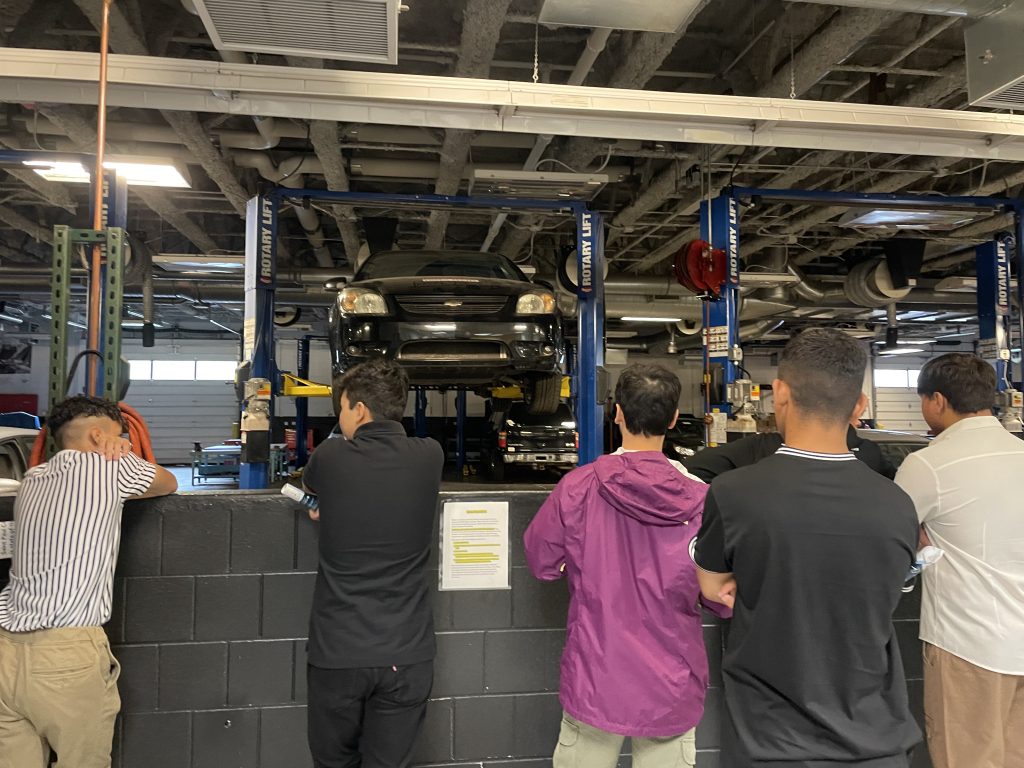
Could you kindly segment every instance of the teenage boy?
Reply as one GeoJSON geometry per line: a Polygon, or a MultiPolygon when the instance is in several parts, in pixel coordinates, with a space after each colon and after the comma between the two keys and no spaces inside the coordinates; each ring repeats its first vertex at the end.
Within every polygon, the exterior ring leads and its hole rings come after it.
{"type": "Polygon", "coordinates": [[[701,719],[709,668],[701,631],[700,589],[687,551],[700,525],[706,486],[661,453],[665,433],[677,421],[680,384],[673,372],[656,365],[631,365],[622,372],[615,389],[615,422],[622,432],[622,449],[564,476],[524,534],[527,561],[534,575],[544,581],[568,578],[570,597],[567,638],[561,664],[560,700],[565,712],[553,761],[555,768],[615,768],[625,737],[631,737],[634,765],[650,768],[671,768],[695,765],[695,727],[701,719]]]}
{"type": "Polygon", "coordinates": [[[433,679],[435,640],[426,573],[444,459],[441,446],[433,440],[407,437],[401,422],[408,398],[409,381],[405,372],[392,362],[373,360],[350,369],[340,380],[340,428],[345,439],[327,440],[313,454],[303,476],[304,486],[319,497],[319,510],[310,514],[319,521],[319,565],[313,601],[308,652],[308,733],[315,767],[405,768],[410,762],[415,741],[423,723],[433,679]]]}
{"type": "Polygon", "coordinates": [[[917,521],[911,500],[893,483],[870,469],[849,451],[846,438],[850,418],[864,407],[862,385],[867,356],[861,344],[839,330],[811,329],[791,339],[782,354],[774,387],[776,418],[785,441],[773,456],[721,475],[712,482],[694,555],[704,596],[735,607],[723,661],[726,709],[722,743],[723,768],[905,768],[920,734],[910,712],[902,664],[892,620],[906,576],[915,559],[917,521]]]}
{"type": "Polygon", "coordinates": [[[46,427],[59,449],[51,460],[27,471],[14,504],[15,544],[9,584],[0,594],[0,768],[44,768],[49,765],[51,748],[58,753],[60,766],[109,768],[115,719],[121,705],[116,683],[120,669],[101,626],[110,619],[114,574],[121,534],[121,514],[125,500],[173,493],[178,485],[172,473],[133,456],[129,441],[121,438],[126,429],[118,405],[101,399],[76,395],[51,408],[46,427]]]}
{"type": "Polygon", "coordinates": [[[1014,768],[1024,765],[1024,521],[1014,481],[1024,474],[1024,441],[1006,431],[991,412],[995,403],[996,379],[993,366],[973,355],[952,352],[930,360],[921,370],[917,386],[923,417],[937,436],[928,447],[907,457],[895,480],[912,497],[926,539],[944,551],[944,557],[924,572],[920,636],[924,643],[924,682],[926,729],[934,768],[1014,768]]]}

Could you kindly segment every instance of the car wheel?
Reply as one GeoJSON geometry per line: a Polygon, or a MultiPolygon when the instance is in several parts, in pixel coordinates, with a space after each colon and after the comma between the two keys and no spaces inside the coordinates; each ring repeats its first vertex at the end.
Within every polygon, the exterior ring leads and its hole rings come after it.
{"type": "Polygon", "coordinates": [[[561,401],[562,374],[557,374],[535,379],[530,391],[530,398],[528,406],[529,414],[546,415],[553,414],[557,409],[561,401]]]}

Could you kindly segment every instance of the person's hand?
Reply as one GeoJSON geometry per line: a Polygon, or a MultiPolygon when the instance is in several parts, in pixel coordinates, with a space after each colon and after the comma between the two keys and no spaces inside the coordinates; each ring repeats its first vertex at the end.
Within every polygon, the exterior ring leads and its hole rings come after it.
{"type": "Polygon", "coordinates": [[[100,454],[108,461],[115,461],[132,452],[132,446],[129,440],[120,437],[116,437],[105,435],[101,435],[95,439],[92,452],[100,454]]]}
{"type": "Polygon", "coordinates": [[[308,512],[310,519],[314,521],[319,521],[320,517],[319,509],[309,509],[308,512]]]}
{"type": "Polygon", "coordinates": [[[718,601],[730,609],[734,608],[737,587],[737,583],[735,579],[731,579],[722,586],[717,595],[718,601]]]}

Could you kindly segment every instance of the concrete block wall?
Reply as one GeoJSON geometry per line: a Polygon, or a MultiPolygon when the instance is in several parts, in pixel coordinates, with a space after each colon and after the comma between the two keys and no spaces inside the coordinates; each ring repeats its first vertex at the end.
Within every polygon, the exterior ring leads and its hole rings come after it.
{"type": "MultiPolygon", "coordinates": [[[[107,629],[122,667],[120,687],[123,704],[115,741],[113,768],[311,768],[306,741],[305,641],[316,566],[316,527],[299,509],[278,494],[202,492],[127,504],[115,587],[115,609],[107,629]]],[[[521,546],[522,534],[549,490],[535,486],[512,492],[466,490],[444,494],[448,500],[509,499],[512,573],[510,591],[437,593],[436,556],[430,564],[438,645],[434,688],[415,764],[427,768],[540,768],[548,766],[559,728],[558,670],[568,598],[564,583],[543,584],[528,574],[521,546]]],[[[705,716],[698,730],[698,768],[718,768],[722,698],[721,655],[727,624],[707,615],[703,629],[712,671],[705,716]]],[[[913,594],[901,605],[897,628],[915,706],[920,718],[921,666],[917,634],[918,602],[913,594]]],[[[11,500],[0,499],[0,520],[10,519],[11,500]]],[[[913,768],[930,768],[921,749],[913,768]]]]}

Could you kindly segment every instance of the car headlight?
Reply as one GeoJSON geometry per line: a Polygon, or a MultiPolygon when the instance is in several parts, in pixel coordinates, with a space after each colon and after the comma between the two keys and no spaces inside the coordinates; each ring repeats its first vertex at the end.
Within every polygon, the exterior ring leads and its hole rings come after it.
{"type": "Polygon", "coordinates": [[[386,301],[382,295],[369,289],[354,287],[347,287],[338,294],[337,307],[342,314],[349,315],[388,315],[389,313],[386,301]]]}
{"type": "Polygon", "coordinates": [[[556,310],[556,300],[554,294],[548,291],[538,290],[525,293],[520,296],[517,302],[516,309],[516,314],[521,315],[531,315],[554,314],[556,310]]]}
{"type": "Polygon", "coordinates": [[[678,445],[672,446],[675,453],[683,457],[689,458],[695,455],[695,451],[691,448],[678,445]]]}

